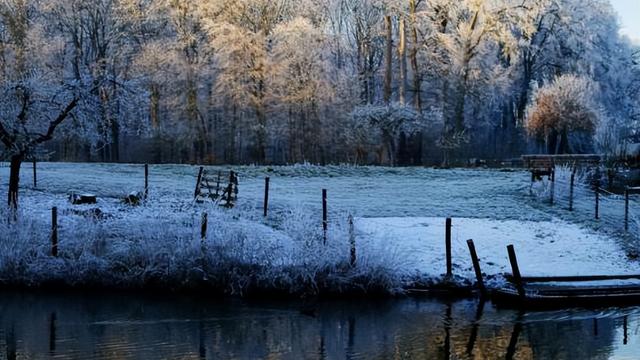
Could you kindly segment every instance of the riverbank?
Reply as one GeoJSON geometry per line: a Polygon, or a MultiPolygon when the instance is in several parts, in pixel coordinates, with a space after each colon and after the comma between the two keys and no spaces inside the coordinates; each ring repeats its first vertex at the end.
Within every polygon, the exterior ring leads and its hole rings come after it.
{"type": "MultiPolygon", "coordinates": [[[[120,198],[136,185],[139,168],[134,165],[96,164],[44,164],[38,188],[23,188],[17,222],[0,222],[0,282],[3,286],[132,289],[160,289],[177,292],[202,291],[235,296],[270,294],[293,297],[324,296],[399,295],[409,288],[440,288],[445,270],[444,212],[453,217],[453,286],[471,287],[475,280],[466,243],[467,239],[474,239],[488,287],[504,285],[503,273],[510,272],[505,245],[515,244],[524,276],[640,273],[638,262],[628,259],[614,238],[554,218],[529,207],[524,199],[527,183],[527,173],[507,173],[477,170],[451,170],[336,167],[242,168],[238,207],[228,210],[211,203],[197,204],[192,201],[196,175],[188,175],[192,167],[151,166],[150,196],[147,202],[139,206],[125,205],[120,198]],[[99,196],[96,205],[70,205],[64,191],[78,191],[85,188],[99,196]],[[264,176],[270,176],[274,185],[268,217],[263,216],[261,199],[264,176]],[[329,223],[325,237],[319,205],[322,188],[329,188],[329,223]],[[52,256],[50,210],[53,206],[58,208],[58,255],[52,256]],[[347,219],[349,214],[356,214],[355,231],[351,232],[347,219]],[[352,239],[355,243],[355,264],[351,263],[352,239]],[[202,233],[203,213],[207,215],[207,229],[202,233]]],[[[1,219],[8,219],[9,215],[2,212],[1,219]]]]}

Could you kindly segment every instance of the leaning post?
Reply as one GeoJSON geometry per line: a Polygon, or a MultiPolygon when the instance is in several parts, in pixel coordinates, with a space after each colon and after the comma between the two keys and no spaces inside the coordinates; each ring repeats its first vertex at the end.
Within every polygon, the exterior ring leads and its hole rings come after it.
{"type": "Polygon", "coordinates": [[[198,199],[197,198],[200,192],[200,186],[204,170],[204,168],[202,165],[199,169],[196,185],[194,193],[194,199],[198,199]]]}
{"type": "Polygon", "coordinates": [[[525,293],[524,292],[524,288],[523,283],[518,264],[516,255],[515,250],[513,245],[508,245],[507,248],[510,262],[512,269],[512,273],[514,282],[518,291],[519,295],[523,297],[525,293]]]}
{"type": "Polygon", "coordinates": [[[474,243],[472,239],[468,239],[467,242],[474,269],[479,290],[483,296],[486,295],[486,289],[484,285],[482,274],[478,257],[476,251],[474,243]]]}

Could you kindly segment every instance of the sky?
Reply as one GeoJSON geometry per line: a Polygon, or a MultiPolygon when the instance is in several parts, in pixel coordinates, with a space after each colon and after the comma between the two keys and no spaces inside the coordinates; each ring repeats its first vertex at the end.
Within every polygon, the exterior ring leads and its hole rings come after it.
{"type": "Polygon", "coordinates": [[[636,43],[640,45],[640,0],[611,0],[611,2],[614,7],[619,13],[622,27],[622,33],[627,35],[636,43]]]}

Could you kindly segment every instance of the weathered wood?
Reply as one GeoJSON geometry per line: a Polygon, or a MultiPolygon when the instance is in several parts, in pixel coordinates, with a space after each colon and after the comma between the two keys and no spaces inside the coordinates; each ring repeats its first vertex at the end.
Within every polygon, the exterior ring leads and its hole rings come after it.
{"type": "Polygon", "coordinates": [[[148,164],[145,164],[144,167],[144,174],[145,178],[144,187],[144,200],[146,201],[148,197],[149,191],[149,168],[148,164]]]}
{"type": "Polygon", "coordinates": [[[349,232],[350,254],[350,267],[354,267],[356,263],[356,251],[355,234],[355,230],[354,219],[352,215],[349,215],[348,219],[349,227],[349,232]]]}
{"type": "Polygon", "coordinates": [[[92,194],[71,194],[69,198],[70,203],[74,205],[95,204],[97,203],[97,196],[92,194]]]}
{"type": "Polygon", "coordinates": [[[32,160],[33,172],[33,187],[36,188],[37,188],[37,167],[36,160],[35,156],[32,160]]]}
{"type": "Polygon", "coordinates": [[[599,205],[600,199],[599,201],[600,187],[600,180],[596,181],[595,192],[595,219],[598,220],[599,220],[599,205]]]}
{"type": "MultiPolygon", "coordinates": [[[[533,283],[556,282],[586,282],[595,281],[618,280],[623,280],[636,279],[640,280],[640,274],[630,274],[628,275],[600,275],[578,276],[559,276],[527,277],[521,277],[521,281],[525,283],[533,283]]],[[[506,274],[505,276],[509,281],[513,281],[512,275],[506,274]]]]}
{"type": "Polygon", "coordinates": [[[629,224],[629,197],[630,193],[629,189],[626,189],[624,195],[624,207],[625,205],[624,214],[624,230],[628,232],[629,224]]]}
{"type": "Polygon", "coordinates": [[[569,211],[573,211],[574,193],[575,174],[575,170],[574,172],[572,172],[570,180],[570,188],[569,207],[569,211]]]}
{"type": "Polygon", "coordinates": [[[133,191],[135,192],[130,193],[123,199],[123,203],[128,204],[126,205],[138,206],[144,198],[144,196],[142,193],[133,191]]]}
{"type": "Polygon", "coordinates": [[[326,245],[327,237],[328,224],[327,203],[327,189],[322,189],[322,216],[323,236],[324,242],[326,245]]]}
{"type": "Polygon", "coordinates": [[[539,165],[546,165],[551,162],[555,165],[573,165],[578,167],[595,166],[600,164],[603,159],[603,155],[595,154],[562,154],[560,155],[524,155],[521,157],[525,166],[530,169],[538,166],[539,165]]]}
{"type": "Polygon", "coordinates": [[[264,217],[267,217],[268,213],[268,208],[269,194],[270,178],[266,176],[265,181],[264,201],[264,217]]]}
{"type": "Polygon", "coordinates": [[[467,242],[475,273],[478,287],[480,290],[482,295],[486,295],[486,288],[485,288],[482,274],[478,257],[476,251],[474,243],[472,239],[468,239],[467,242]]]}
{"type": "Polygon", "coordinates": [[[198,173],[196,185],[194,195],[194,199],[196,199],[200,193],[200,185],[201,183],[204,170],[204,167],[201,166],[199,169],[199,173],[198,173]]]}
{"type": "Polygon", "coordinates": [[[510,263],[512,268],[512,272],[514,283],[518,292],[520,296],[524,296],[524,288],[519,268],[516,255],[515,250],[513,245],[508,245],[507,247],[510,263]]]}
{"type": "Polygon", "coordinates": [[[202,214],[201,223],[201,241],[204,242],[205,242],[207,237],[208,219],[208,215],[206,212],[202,214]]]}
{"type": "Polygon", "coordinates": [[[446,218],[445,225],[445,236],[446,258],[446,276],[451,278],[452,274],[452,257],[451,240],[451,236],[452,218],[446,218]]]}
{"type": "Polygon", "coordinates": [[[527,285],[528,292],[523,297],[520,292],[512,289],[506,288],[497,289],[493,291],[492,301],[499,306],[513,306],[533,308],[547,308],[585,306],[603,307],[627,304],[634,305],[640,301],[640,286],[630,286],[626,285],[616,286],[605,286],[599,287],[587,286],[583,287],[577,286],[539,286],[527,285]]]}
{"type": "Polygon", "coordinates": [[[58,211],[57,207],[53,207],[52,210],[51,214],[52,218],[51,241],[51,255],[55,257],[59,256],[58,255],[58,211]]]}
{"type": "Polygon", "coordinates": [[[550,187],[551,185],[550,194],[550,204],[552,205],[554,204],[555,186],[555,168],[556,167],[552,168],[550,176],[550,187]]]}

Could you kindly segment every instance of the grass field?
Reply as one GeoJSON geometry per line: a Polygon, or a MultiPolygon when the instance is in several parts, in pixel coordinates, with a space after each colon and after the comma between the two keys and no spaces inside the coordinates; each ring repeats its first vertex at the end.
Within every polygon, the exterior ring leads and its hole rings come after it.
{"type": "MultiPolygon", "coordinates": [[[[466,248],[466,239],[474,238],[484,269],[494,285],[502,284],[501,274],[509,271],[505,248],[508,243],[516,244],[526,275],[566,275],[640,272],[638,262],[630,262],[614,238],[563,220],[529,197],[529,174],[524,171],[504,171],[477,169],[382,168],[342,166],[234,167],[240,177],[238,206],[232,210],[224,210],[213,204],[194,204],[193,197],[198,167],[183,165],[154,165],[150,166],[149,199],[143,206],[133,207],[122,203],[122,198],[132,191],[141,191],[145,185],[143,165],[103,164],[40,163],[38,167],[38,186],[33,188],[31,164],[25,164],[21,179],[20,215],[17,223],[2,223],[0,247],[0,283],[37,286],[50,283],[63,283],[73,286],[156,287],[176,289],[210,287],[230,294],[245,294],[254,291],[277,291],[297,294],[312,293],[379,292],[396,293],[416,282],[431,283],[440,279],[444,269],[444,217],[453,217],[454,266],[458,281],[468,283],[474,279],[466,248]],[[50,208],[59,207],[60,257],[50,257],[50,208]],[[349,266],[349,248],[348,213],[356,216],[357,265],[349,266]],[[73,206],[66,200],[70,192],[97,194],[98,205],[73,206]],[[328,188],[329,229],[325,246],[321,222],[321,191],[328,188]],[[261,215],[265,176],[271,177],[270,216],[266,219],[261,215]],[[206,240],[199,238],[202,212],[210,214],[206,240]],[[95,208],[101,209],[101,218],[95,219],[82,213],[95,208]]],[[[8,167],[0,167],[0,192],[7,192],[8,167]]],[[[209,167],[209,172],[228,171],[226,167],[209,167]]]]}

